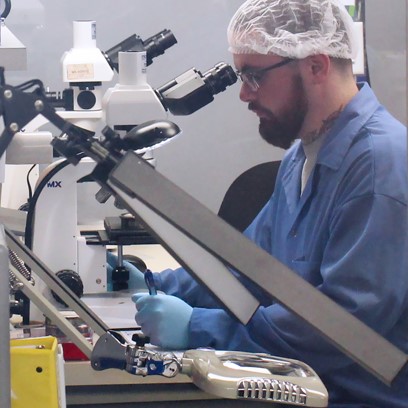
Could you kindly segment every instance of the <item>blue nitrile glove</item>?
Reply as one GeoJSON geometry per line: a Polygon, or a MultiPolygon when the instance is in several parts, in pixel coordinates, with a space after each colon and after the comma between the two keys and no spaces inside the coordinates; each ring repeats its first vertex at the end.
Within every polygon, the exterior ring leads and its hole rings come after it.
{"type": "MultiPolygon", "coordinates": [[[[129,275],[128,288],[135,290],[143,289],[147,289],[145,281],[143,272],[139,271],[136,267],[127,261],[123,261],[123,266],[129,271],[129,275]]],[[[107,254],[107,277],[108,291],[112,291],[112,271],[116,268],[118,261],[118,257],[114,254],[108,251],[107,254]]]]}
{"type": "Polygon", "coordinates": [[[189,324],[193,308],[182,300],[173,296],[163,294],[151,295],[144,293],[137,293],[132,296],[132,301],[136,303],[137,314],[135,318],[137,322],[141,327],[144,334],[150,337],[151,343],[167,349],[176,350],[185,349],[188,347],[189,333],[189,324]]]}

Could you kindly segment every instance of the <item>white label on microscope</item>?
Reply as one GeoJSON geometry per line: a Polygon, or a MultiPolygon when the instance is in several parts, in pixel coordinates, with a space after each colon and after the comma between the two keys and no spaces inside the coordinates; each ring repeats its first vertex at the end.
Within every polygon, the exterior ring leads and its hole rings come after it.
{"type": "Polygon", "coordinates": [[[94,68],[93,64],[69,64],[71,65],[67,65],[67,79],[70,81],[88,79],[93,79],[94,77],[94,68]]]}

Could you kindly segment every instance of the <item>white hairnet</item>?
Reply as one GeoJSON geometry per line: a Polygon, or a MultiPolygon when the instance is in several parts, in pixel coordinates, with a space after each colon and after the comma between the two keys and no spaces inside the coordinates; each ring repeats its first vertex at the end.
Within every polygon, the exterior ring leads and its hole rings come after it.
{"type": "Polygon", "coordinates": [[[337,0],[247,0],[240,7],[232,18],[228,27],[229,50],[236,54],[274,54],[284,57],[301,59],[311,55],[322,54],[338,58],[352,59],[356,54],[356,42],[354,38],[353,21],[344,6],[337,0]]]}

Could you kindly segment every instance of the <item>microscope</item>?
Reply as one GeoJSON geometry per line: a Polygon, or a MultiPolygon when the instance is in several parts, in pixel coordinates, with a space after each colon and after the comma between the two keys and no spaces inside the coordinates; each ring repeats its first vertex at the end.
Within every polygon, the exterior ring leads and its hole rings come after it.
{"type": "MultiPolygon", "coordinates": [[[[168,114],[179,115],[190,115],[214,100],[214,96],[236,82],[237,78],[231,66],[222,62],[205,72],[192,68],[157,89],[153,89],[147,82],[147,67],[154,57],[163,54],[163,50],[177,42],[168,29],[144,41],[136,36],[104,53],[95,47],[94,22],[78,22],[74,27],[74,47],[62,57],[64,79],[71,87],[60,94],[47,92],[47,99],[61,117],[87,132],[93,133],[98,125],[105,124],[121,137],[123,151],[133,150],[154,164],[152,153],[154,149],[171,140],[181,132],[177,125],[167,120],[168,114]],[[100,93],[102,83],[109,81],[114,70],[118,72],[118,83],[107,89],[104,95],[100,93]],[[85,55],[90,55],[97,65],[91,70],[92,63],[85,60],[85,55]],[[128,47],[130,51],[120,51],[128,47]]],[[[120,252],[122,245],[157,242],[134,218],[122,217],[123,209],[114,208],[107,210],[113,213],[104,215],[103,226],[78,226],[78,182],[94,181],[87,176],[92,173],[95,163],[91,158],[82,157],[78,166],[72,167],[64,159],[55,161],[42,172],[30,204],[25,241],[33,250],[51,269],[74,282],[69,276],[79,275],[85,294],[103,293],[108,290],[106,271],[106,245],[117,245],[120,252]]],[[[126,272],[115,283],[116,289],[127,289],[126,272]]],[[[104,200],[95,201],[95,207],[108,200],[108,194],[104,200]]],[[[80,285],[76,286],[80,295],[80,285]]]]}
{"type": "MultiPolygon", "coordinates": [[[[134,34],[105,52],[99,49],[96,44],[96,21],[73,21],[73,47],[68,51],[64,53],[61,59],[62,80],[70,86],[61,92],[48,92],[47,97],[54,108],[59,109],[62,117],[83,128],[95,131],[95,125],[102,119],[106,119],[104,112],[105,106],[103,84],[110,82],[114,77],[115,71],[119,72],[119,66],[123,66],[123,70],[126,71],[125,62],[119,62],[121,52],[137,52],[140,59],[138,66],[129,67],[135,72],[125,72],[120,75],[119,82],[125,85],[135,84],[140,88],[147,84],[146,79],[146,67],[152,63],[154,58],[163,54],[166,50],[177,42],[171,31],[166,29],[145,40],[134,34]],[[137,77],[137,83],[129,83],[129,74],[133,79],[137,77]]],[[[149,94],[145,91],[143,103],[147,105],[146,111],[150,115],[156,112],[159,105],[152,101],[149,94]]]]}

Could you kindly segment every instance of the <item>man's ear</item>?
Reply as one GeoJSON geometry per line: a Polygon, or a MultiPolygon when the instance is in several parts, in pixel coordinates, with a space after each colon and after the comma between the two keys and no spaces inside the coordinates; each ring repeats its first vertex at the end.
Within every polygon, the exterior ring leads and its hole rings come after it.
{"type": "Polygon", "coordinates": [[[314,55],[304,58],[304,66],[305,72],[312,84],[313,83],[318,84],[327,79],[331,63],[330,59],[327,55],[320,54],[314,55]]]}

